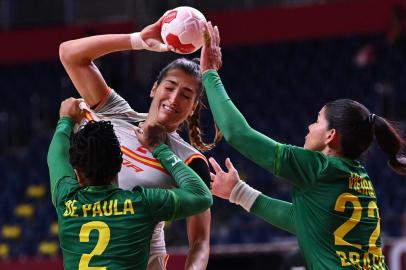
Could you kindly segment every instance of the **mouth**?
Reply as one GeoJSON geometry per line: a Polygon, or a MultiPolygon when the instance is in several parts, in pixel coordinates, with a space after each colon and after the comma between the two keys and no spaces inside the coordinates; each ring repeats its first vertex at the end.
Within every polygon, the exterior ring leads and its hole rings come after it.
{"type": "Polygon", "coordinates": [[[164,110],[165,111],[171,113],[178,113],[178,110],[177,110],[173,107],[163,104],[162,107],[164,110]]]}

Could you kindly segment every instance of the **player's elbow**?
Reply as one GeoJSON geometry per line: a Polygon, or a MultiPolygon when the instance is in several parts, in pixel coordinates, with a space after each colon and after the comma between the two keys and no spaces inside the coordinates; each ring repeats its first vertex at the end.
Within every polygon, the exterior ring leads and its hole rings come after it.
{"type": "Polygon", "coordinates": [[[204,209],[202,210],[206,210],[211,207],[213,203],[213,199],[211,193],[209,192],[205,194],[202,198],[202,204],[204,209]]]}
{"type": "MultiPolygon", "coordinates": [[[[66,41],[60,44],[59,47],[59,57],[63,65],[70,64],[82,63],[84,59],[83,58],[80,53],[80,48],[79,44],[74,41],[76,40],[69,40],[71,41],[66,41]]],[[[85,59],[89,62],[91,60],[85,59]]]]}
{"type": "Polygon", "coordinates": [[[70,52],[70,48],[69,41],[65,42],[64,42],[59,45],[59,57],[62,63],[68,62],[71,57],[70,58],[71,53],[70,52]]]}
{"type": "Polygon", "coordinates": [[[213,200],[210,192],[206,192],[203,194],[201,194],[195,197],[194,202],[194,203],[196,207],[195,209],[196,211],[193,215],[203,212],[211,207],[213,203],[213,200]]]}
{"type": "Polygon", "coordinates": [[[227,132],[223,132],[223,135],[226,141],[231,145],[235,147],[239,145],[241,142],[245,142],[244,141],[242,138],[247,134],[250,129],[249,127],[243,127],[245,128],[234,126],[232,127],[230,127],[227,132]]]}

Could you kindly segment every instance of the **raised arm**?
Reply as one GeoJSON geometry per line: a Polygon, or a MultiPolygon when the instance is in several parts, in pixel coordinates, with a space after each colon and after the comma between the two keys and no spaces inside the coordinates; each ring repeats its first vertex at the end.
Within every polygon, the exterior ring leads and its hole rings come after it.
{"type": "Polygon", "coordinates": [[[60,45],[59,50],[60,60],[78,92],[91,107],[99,103],[107,93],[108,87],[101,73],[93,61],[102,56],[114,52],[130,50],[138,50],[145,49],[153,51],[166,51],[170,49],[167,45],[163,44],[160,34],[161,17],[157,22],[146,27],[140,33],[124,34],[116,34],[98,35],[64,42],[60,45]]]}
{"type": "Polygon", "coordinates": [[[204,36],[205,42],[202,49],[200,61],[201,70],[203,74],[203,82],[207,95],[210,107],[217,125],[220,129],[228,143],[230,144],[248,158],[270,171],[275,172],[275,155],[277,152],[279,144],[271,139],[251,128],[243,116],[230,99],[225,90],[217,71],[222,66],[219,31],[217,27],[213,27],[209,21],[204,36]]]}
{"type": "Polygon", "coordinates": [[[98,58],[106,54],[118,51],[131,50],[130,34],[112,34],[110,35],[101,35],[88,37],[64,42],[60,45],[59,50],[60,59],[65,69],[77,90],[81,96],[91,107],[99,103],[107,93],[108,87],[103,77],[98,68],[93,61],[98,58]]]}
{"type": "Polygon", "coordinates": [[[81,113],[78,104],[79,101],[72,98],[69,98],[61,103],[60,114],[60,120],[59,120],[53,137],[48,152],[47,161],[49,169],[52,201],[55,205],[55,197],[58,181],[67,177],[72,178],[77,178],[72,167],[69,162],[69,155],[68,153],[70,144],[69,140],[73,126],[75,122],[75,115],[79,117],[81,113]]]}
{"type": "Polygon", "coordinates": [[[204,74],[204,84],[207,94],[210,107],[216,122],[223,134],[227,142],[249,159],[255,162],[264,168],[274,173],[277,169],[276,167],[277,163],[275,162],[280,144],[268,137],[250,127],[250,126],[240,112],[235,106],[228,96],[216,71],[209,71],[204,74]]]}

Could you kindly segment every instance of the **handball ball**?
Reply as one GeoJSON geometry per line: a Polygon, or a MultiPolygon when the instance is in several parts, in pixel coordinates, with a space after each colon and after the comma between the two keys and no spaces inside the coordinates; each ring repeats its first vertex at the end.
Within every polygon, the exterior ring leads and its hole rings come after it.
{"type": "Polygon", "coordinates": [[[161,35],[164,42],[168,45],[174,46],[175,52],[182,54],[189,54],[194,52],[201,48],[203,44],[203,40],[201,31],[203,28],[206,20],[203,14],[195,8],[184,6],[182,6],[165,12],[161,27],[161,35]]]}

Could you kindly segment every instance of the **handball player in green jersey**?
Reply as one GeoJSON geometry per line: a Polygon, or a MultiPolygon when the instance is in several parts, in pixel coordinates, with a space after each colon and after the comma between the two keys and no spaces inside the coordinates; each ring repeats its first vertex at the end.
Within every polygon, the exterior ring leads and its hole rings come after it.
{"type": "Polygon", "coordinates": [[[117,185],[118,175],[122,165],[122,153],[111,123],[107,121],[92,121],[81,127],[77,133],[72,134],[74,123],[80,119],[83,113],[79,107],[79,100],[71,98],[61,103],[60,118],[48,152],[48,162],[51,184],[52,201],[56,209],[59,226],[59,237],[65,269],[115,269],[146,269],[150,250],[150,241],[155,227],[159,221],[184,218],[204,211],[209,208],[212,202],[211,194],[206,185],[197,174],[176,156],[165,143],[167,134],[159,124],[144,123],[143,127],[135,130],[139,142],[152,153],[177,183],[178,188],[166,189],[136,187],[131,191],[119,189],[117,185]]]}
{"type": "Polygon", "coordinates": [[[238,173],[228,158],[225,163],[229,172],[224,172],[214,159],[209,159],[216,173],[212,175],[212,193],[239,205],[270,223],[297,236],[300,247],[309,269],[387,269],[382,251],[382,247],[379,211],[376,194],[373,183],[364,167],[357,159],[368,149],[374,138],[387,157],[389,166],[399,174],[406,174],[406,158],[400,154],[405,141],[392,125],[382,117],[372,113],[363,105],[355,101],[347,99],[336,100],[325,104],[318,114],[317,121],[309,126],[309,130],[303,148],[279,143],[251,128],[243,116],[228,97],[217,71],[221,63],[221,54],[218,29],[209,23],[205,35],[206,43],[202,50],[201,63],[204,84],[214,117],[226,140],[235,148],[248,158],[274,174],[285,179],[293,185],[293,194],[292,203],[278,200],[265,196],[239,179],[238,173]]]}

